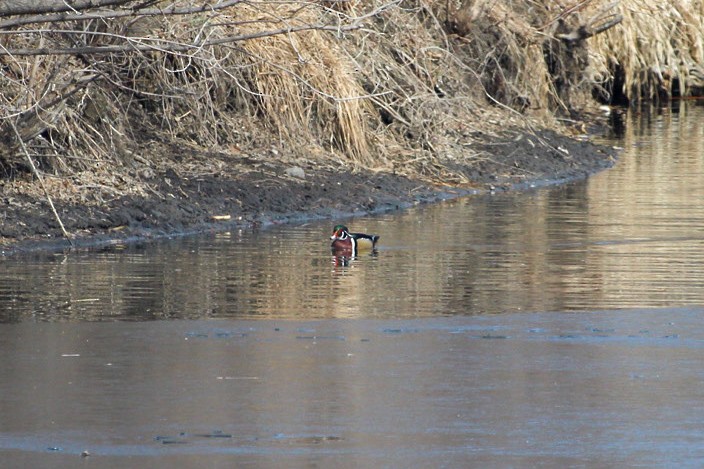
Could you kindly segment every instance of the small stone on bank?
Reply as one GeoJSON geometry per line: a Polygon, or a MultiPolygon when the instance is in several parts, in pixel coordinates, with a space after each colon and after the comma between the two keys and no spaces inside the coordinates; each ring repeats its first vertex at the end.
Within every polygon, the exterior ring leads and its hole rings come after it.
{"type": "Polygon", "coordinates": [[[289,176],[294,177],[301,179],[305,179],[305,171],[300,167],[296,166],[285,169],[285,173],[289,176]]]}

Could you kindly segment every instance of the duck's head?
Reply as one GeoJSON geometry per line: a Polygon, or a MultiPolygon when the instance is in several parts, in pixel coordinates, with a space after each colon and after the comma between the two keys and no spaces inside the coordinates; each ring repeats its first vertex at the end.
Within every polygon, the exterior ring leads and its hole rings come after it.
{"type": "Polygon", "coordinates": [[[331,239],[332,240],[343,240],[348,238],[349,236],[349,231],[347,227],[343,225],[339,224],[333,228],[331,239]]]}

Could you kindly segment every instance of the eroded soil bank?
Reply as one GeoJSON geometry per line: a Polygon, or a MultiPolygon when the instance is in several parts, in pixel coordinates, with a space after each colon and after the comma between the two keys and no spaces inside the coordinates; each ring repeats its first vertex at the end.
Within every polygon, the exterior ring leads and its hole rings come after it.
{"type": "MultiPolygon", "coordinates": [[[[245,156],[219,153],[199,153],[175,145],[168,148],[169,156],[161,160],[164,164],[140,175],[148,190],[148,196],[121,195],[95,185],[93,199],[69,204],[62,202],[55,204],[60,217],[75,246],[86,246],[241,227],[253,227],[318,218],[338,219],[382,212],[482,191],[514,189],[584,177],[612,165],[617,156],[614,149],[544,131],[539,134],[522,134],[503,141],[486,142],[484,150],[491,156],[462,169],[471,182],[458,187],[442,187],[420,179],[411,179],[391,172],[351,171],[344,163],[321,165],[312,159],[287,159],[272,148],[245,156]]],[[[69,246],[45,198],[4,193],[2,202],[5,208],[0,218],[0,253],[7,255],[38,249],[61,249],[69,246]]]]}

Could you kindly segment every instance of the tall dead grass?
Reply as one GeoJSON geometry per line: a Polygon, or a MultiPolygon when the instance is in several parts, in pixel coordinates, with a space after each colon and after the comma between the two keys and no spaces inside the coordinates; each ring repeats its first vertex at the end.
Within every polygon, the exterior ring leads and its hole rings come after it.
{"type": "MultiPolygon", "coordinates": [[[[314,141],[331,151],[339,151],[363,165],[373,165],[368,142],[368,126],[373,110],[367,94],[361,86],[358,71],[330,32],[313,30],[291,35],[279,35],[244,42],[236,55],[236,63],[224,65],[242,85],[242,89],[266,117],[267,122],[279,136],[280,140],[290,145],[305,146],[314,141]]],[[[300,4],[280,4],[270,6],[264,14],[261,9],[246,6],[238,10],[238,18],[248,18],[250,22],[242,30],[254,34],[261,26],[258,20],[265,18],[292,18],[305,24],[312,24],[319,20],[320,11],[309,9],[299,12],[293,11],[300,8],[300,4]]]]}
{"type": "Polygon", "coordinates": [[[611,93],[622,94],[631,102],[671,98],[674,91],[686,97],[694,86],[702,87],[704,78],[704,3],[699,1],[679,0],[667,2],[652,0],[621,0],[618,9],[624,18],[622,27],[614,28],[591,40],[592,79],[596,82],[603,82],[609,86],[616,80],[622,86],[611,93]]]}
{"type": "MultiPolygon", "coordinates": [[[[546,42],[554,35],[556,25],[586,17],[604,7],[606,1],[558,2],[527,0],[417,0],[397,1],[367,0],[363,2],[243,2],[220,12],[128,19],[25,26],[22,34],[0,34],[2,50],[130,43],[150,47],[103,55],[4,55],[0,57],[0,121],[15,121],[44,171],[81,181],[87,172],[95,173],[96,183],[123,192],[145,189],[114,178],[114,167],[122,166],[139,175],[145,164],[155,166],[155,155],[138,155],[138,145],[148,140],[176,141],[200,149],[255,151],[275,144],[293,157],[344,160],[350,165],[426,177],[446,184],[467,182],[466,169],[483,156],[474,151],[473,142],[495,138],[511,127],[560,126],[555,114],[587,102],[596,83],[612,81],[615,73],[623,73],[624,91],[631,100],[654,97],[663,86],[671,90],[674,76],[685,91],[690,77],[704,62],[704,7],[697,1],[622,0],[618,7],[623,23],[589,40],[590,67],[575,91],[582,98],[566,101],[546,60],[546,42]],[[230,42],[218,40],[232,36],[250,39],[230,42]]],[[[20,161],[4,154],[5,162],[20,161]]]]}

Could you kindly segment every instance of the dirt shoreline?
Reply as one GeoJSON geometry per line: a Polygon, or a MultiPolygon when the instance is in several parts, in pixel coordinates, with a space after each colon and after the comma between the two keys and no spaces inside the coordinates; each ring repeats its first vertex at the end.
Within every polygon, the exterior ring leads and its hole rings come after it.
{"type": "MultiPolygon", "coordinates": [[[[312,160],[284,161],[267,155],[253,156],[187,153],[191,169],[187,175],[174,166],[153,173],[147,181],[151,194],[146,197],[126,196],[100,199],[100,203],[55,203],[58,212],[76,248],[88,248],[239,228],[253,228],[318,219],[337,220],[386,212],[471,194],[489,191],[517,190],[579,179],[612,166],[617,156],[616,149],[560,135],[550,131],[543,131],[540,135],[550,146],[535,145],[534,135],[524,135],[518,139],[488,143],[481,149],[492,156],[460,169],[471,182],[460,187],[441,186],[391,173],[360,170],[351,171],[343,162],[322,167],[312,160]],[[193,160],[201,163],[200,171],[193,171],[193,160]]],[[[38,251],[56,251],[70,248],[45,199],[3,194],[5,210],[0,219],[0,257],[38,251]]]]}

